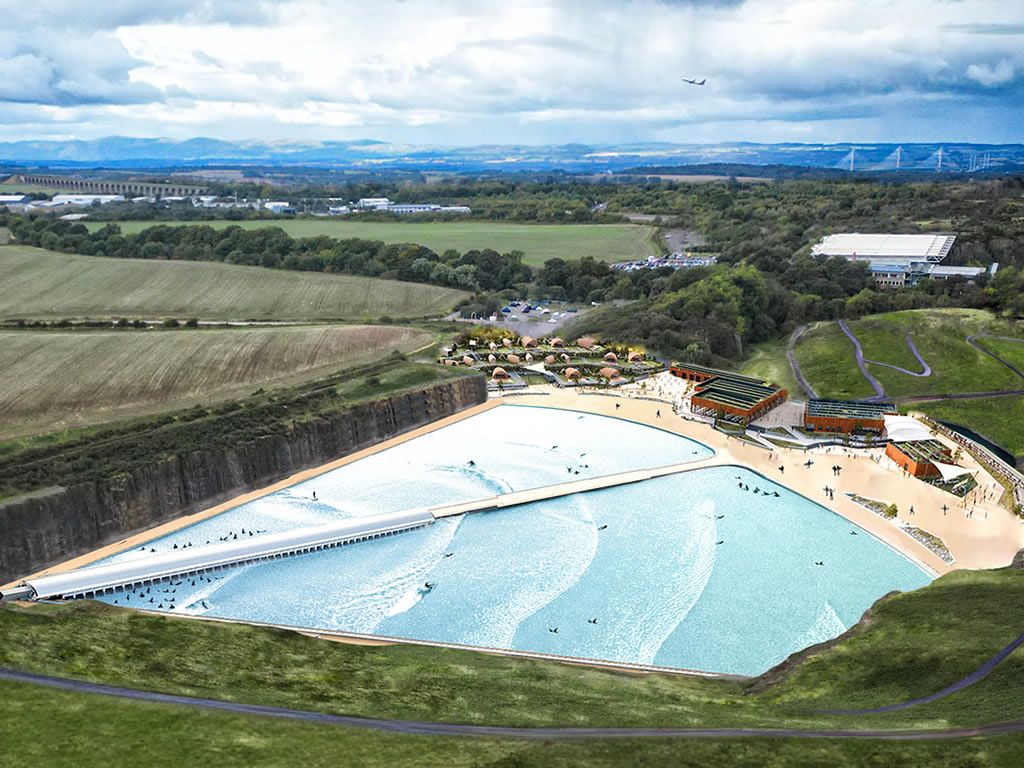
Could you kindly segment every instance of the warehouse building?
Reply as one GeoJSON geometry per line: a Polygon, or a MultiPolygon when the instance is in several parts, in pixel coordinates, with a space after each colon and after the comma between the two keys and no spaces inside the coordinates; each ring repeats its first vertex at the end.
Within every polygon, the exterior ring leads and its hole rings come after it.
{"type": "Polygon", "coordinates": [[[852,261],[865,261],[879,288],[898,288],[907,285],[915,285],[923,279],[946,280],[957,278],[975,279],[985,274],[994,275],[999,264],[992,264],[989,268],[977,267],[943,266],[942,262],[949,253],[956,239],[956,235],[945,233],[923,234],[878,234],[842,233],[826,236],[812,248],[812,255],[824,257],[840,257],[852,261]]]}

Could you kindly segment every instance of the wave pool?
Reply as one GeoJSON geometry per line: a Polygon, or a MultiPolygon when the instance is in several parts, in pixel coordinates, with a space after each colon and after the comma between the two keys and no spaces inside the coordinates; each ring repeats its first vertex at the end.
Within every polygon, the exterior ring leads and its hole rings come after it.
{"type": "MultiPolygon", "coordinates": [[[[871,535],[819,505],[751,471],[727,465],[507,509],[440,520],[432,526],[385,539],[234,569],[224,573],[107,596],[104,601],[135,607],[348,632],[740,674],[758,674],[797,650],[843,633],[881,594],[927,585],[929,574],[871,535]]],[[[614,418],[554,409],[504,405],[190,526],[109,560],[141,557],[171,548],[280,531],[349,517],[456,502],[580,478],[709,458],[713,452],[704,445],[668,432],[614,418]]]]}

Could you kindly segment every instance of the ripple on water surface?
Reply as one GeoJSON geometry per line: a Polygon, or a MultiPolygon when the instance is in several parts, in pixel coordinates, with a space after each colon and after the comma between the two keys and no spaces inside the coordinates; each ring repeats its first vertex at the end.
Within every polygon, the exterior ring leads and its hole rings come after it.
{"type": "MultiPolygon", "coordinates": [[[[749,674],[761,672],[797,649],[841,634],[878,597],[893,589],[912,589],[929,582],[929,575],[889,547],[818,505],[746,469],[718,467],[446,521],[399,536],[237,569],[228,578],[175,585],[173,610],[249,620],[621,661],[749,674]]],[[[546,408],[504,405],[181,530],[121,557],[143,557],[155,550],[297,527],[349,517],[455,502],[574,479],[706,458],[712,451],[684,437],[617,419],[546,408]]],[[[124,593],[107,598],[125,604],[124,593]]]]}

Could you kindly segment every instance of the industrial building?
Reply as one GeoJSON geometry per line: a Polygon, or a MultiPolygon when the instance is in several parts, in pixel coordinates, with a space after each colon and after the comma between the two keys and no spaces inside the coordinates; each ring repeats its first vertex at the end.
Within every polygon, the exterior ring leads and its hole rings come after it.
{"type": "Polygon", "coordinates": [[[760,379],[689,363],[678,363],[671,366],[668,370],[672,375],[697,383],[690,401],[692,411],[731,419],[750,421],[760,417],[786,400],[787,391],[767,384],[760,379]]]}
{"type": "Polygon", "coordinates": [[[999,264],[992,264],[989,268],[946,266],[941,264],[950,251],[956,239],[955,235],[946,233],[924,234],[877,234],[843,233],[828,235],[812,248],[812,255],[826,257],[840,257],[852,261],[863,261],[867,263],[877,286],[881,288],[898,288],[907,285],[915,285],[923,279],[946,280],[956,278],[975,279],[984,274],[994,275],[999,264]]]}
{"type": "Polygon", "coordinates": [[[809,431],[825,432],[847,434],[859,432],[871,432],[881,435],[885,430],[885,416],[898,413],[896,407],[889,403],[871,403],[817,399],[811,399],[804,404],[803,427],[809,431]]]}
{"type": "Polygon", "coordinates": [[[430,203],[421,204],[392,202],[389,198],[360,198],[353,207],[358,211],[382,211],[399,215],[423,213],[450,213],[467,214],[472,212],[468,206],[442,206],[438,204],[430,203]]]}

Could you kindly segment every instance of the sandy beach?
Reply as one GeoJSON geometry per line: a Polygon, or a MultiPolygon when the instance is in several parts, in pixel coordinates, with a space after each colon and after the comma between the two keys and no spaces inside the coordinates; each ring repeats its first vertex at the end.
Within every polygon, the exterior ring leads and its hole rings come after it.
{"type": "MultiPolygon", "coordinates": [[[[319,475],[495,407],[543,406],[618,417],[667,430],[704,443],[715,451],[714,457],[691,464],[693,469],[732,464],[743,465],[807,497],[860,526],[937,575],[958,568],[986,568],[1006,565],[1024,544],[1024,524],[998,504],[998,496],[966,502],[928,484],[908,476],[885,457],[883,449],[857,450],[834,447],[809,450],[779,448],[773,451],[724,434],[703,423],[688,420],[675,415],[668,400],[651,399],[647,392],[598,393],[535,386],[530,392],[510,397],[500,397],[332,462],[294,474],[277,483],[243,495],[200,512],[156,526],[42,571],[39,575],[78,568],[319,475]],[[904,530],[846,497],[847,491],[899,506],[899,520],[938,536],[956,559],[949,565],[904,530]],[[822,490],[827,486],[835,490],[830,500],[822,490]],[[842,468],[838,477],[831,472],[834,464],[842,468]]],[[[965,454],[960,463],[978,471],[977,477],[982,488],[1002,488],[965,454]]]]}

